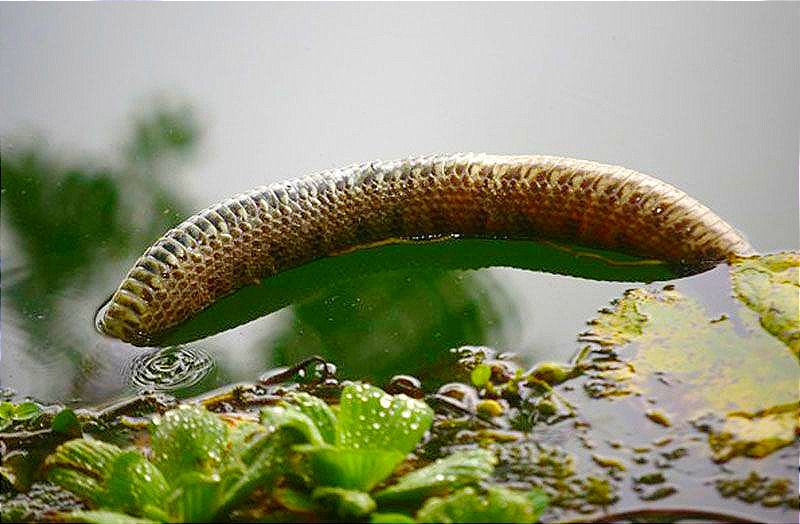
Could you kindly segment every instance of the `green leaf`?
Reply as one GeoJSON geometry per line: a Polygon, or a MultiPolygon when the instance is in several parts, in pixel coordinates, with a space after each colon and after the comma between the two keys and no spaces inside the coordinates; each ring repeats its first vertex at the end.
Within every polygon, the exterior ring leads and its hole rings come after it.
{"type": "Polygon", "coordinates": [[[39,416],[42,412],[40,406],[33,402],[27,401],[19,404],[14,407],[13,419],[17,421],[21,421],[33,419],[39,416]]]}
{"type": "Polygon", "coordinates": [[[346,449],[335,447],[296,446],[295,449],[306,454],[314,482],[319,485],[355,490],[369,491],[377,484],[389,476],[395,468],[404,458],[405,454],[395,450],[377,449],[346,449]]]}
{"type": "Polygon", "coordinates": [[[308,417],[309,417],[318,430],[324,442],[331,444],[335,444],[336,419],[331,409],[323,400],[303,392],[299,392],[288,394],[287,400],[308,417]]]}
{"type": "Polygon", "coordinates": [[[81,424],[73,410],[66,408],[58,412],[53,419],[51,423],[51,429],[56,432],[76,436],[80,436],[81,432],[81,424]]]}
{"type": "Polygon", "coordinates": [[[103,492],[103,484],[107,473],[116,459],[123,451],[115,446],[101,441],[88,438],[72,440],[58,447],[55,452],[46,459],[45,466],[48,471],[48,480],[74,493],[81,498],[96,503],[103,492]]]}
{"type": "Polygon", "coordinates": [[[432,423],[433,412],[425,403],[402,395],[392,396],[371,385],[356,383],[344,387],[334,425],[335,438],[331,439],[329,408],[323,408],[318,401],[304,400],[306,412],[310,412],[314,418],[321,421],[327,440],[318,430],[319,438],[316,442],[309,440],[310,445],[295,446],[295,450],[306,454],[312,471],[312,477],[318,485],[327,485],[346,489],[368,491],[391,474],[394,469],[417,444],[432,423]],[[328,444],[331,440],[335,441],[335,447],[328,444]]]}
{"type": "Polygon", "coordinates": [[[98,506],[130,514],[142,516],[146,514],[145,508],[149,506],[157,508],[163,506],[169,490],[168,485],[164,477],[157,467],[152,464],[138,451],[124,451],[116,457],[105,475],[105,489],[97,500],[98,506]]]}
{"type": "Polygon", "coordinates": [[[193,471],[204,473],[211,473],[218,467],[225,457],[227,448],[228,427],[219,417],[209,412],[204,407],[189,405],[182,405],[168,412],[159,419],[155,419],[151,426],[153,461],[167,478],[175,479],[188,472],[193,471]]]}
{"type": "Polygon", "coordinates": [[[479,481],[489,477],[492,473],[497,460],[492,452],[482,449],[475,449],[456,453],[445,458],[440,459],[429,465],[403,476],[398,483],[385,489],[377,494],[376,499],[380,504],[413,503],[417,504],[426,498],[436,495],[441,495],[447,492],[479,481]]]}
{"type": "Polygon", "coordinates": [[[405,514],[399,513],[372,513],[370,516],[370,523],[375,524],[413,524],[418,522],[411,517],[405,514]]]}
{"type": "Polygon", "coordinates": [[[61,519],[68,522],[78,522],[92,524],[155,524],[159,521],[150,520],[137,517],[133,517],[122,513],[104,510],[95,510],[93,511],[77,511],[66,513],[60,515],[61,519]]]}
{"type": "Polygon", "coordinates": [[[445,498],[439,498],[435,497],[428,500],[417,515],[417,520],[424,522],[456,523],[469,522],[503,522],[532,523],[537,522],[544,508],[541,504],[546,503],[542,498],[542,493],[537,491],[529,495],[497,486],[489,486],[484,494],[471,487],[464,488],[445,498]]]}
{"type": "Polygon", "coordinates": [[[485,364],[480,364],[472,370],[470,375],[471,381],[475,387],[481,388],[486,385],[489,381],[491,377],[491,367],[485,364]]]}
{"type": "Polygon", "coordinates": [[[326,513],[334,514],[341,519],[346,520],[361,519],[376,509],[376,503],[368,494],[362,491],[349,490],[335,487],[321,487],[315,489],[312,494],[312,498],[320,507],[325,508],[326,513]]]}
{"type": "Polygon", "coordinates": [[[273,487],[276,479],[286,471],[291,454],[292,446],[305,440],[303,434],[287,426],[272,433],[259,434],[254,438],[249,447],[242,454],[246,459],[244,471],[226,491],[216,513],[222,515],[245,499],[258,486],[269,489],[273,487]]]}
{"type": "Polygon", "coordinates": [[[316,505],[308,494],[304,492],[289,488],[279,488],[273,491],[273,496],[278,502],[291,511],[298,513],[312,513],[316,510],[316,505]]]}
{"type": "Polygon", "coordinates": [[[4,421],[6,420],[10,422],[12,420],[14,412],[14,407],[13,403],[5,401],[5,402],[0,403],[0,421],[4,421]]]}
{"type": "Polygon", "coordinates": [[[265,426],[270,433],[275,432],[282,428],[287,429],[292,429],[302,436],[305,442],[316,445],[325,445],[325,440],[312,419],[301,411],[299,408],[291,405],[283,406],[271,406],[262,410],[260,416],[261,424],[265,426]]]}
{"type": "Polygon", "coordinates": [[[371,385],[357,383],[346,386],[343,390],[337,416],[336,438],[338,447],[345,449],[370,449],[395,450],[405,456],[414,449],[430,426],[433,419],[433,411],[427,404],[404,395],[390,395],[371,385]]]}
{"type": "Polygon", "coordinates": [[[222,484],[219,476],[210,476],[195,472],[189,472],[181,477],[175,484],[179,487],[175,491],[169,505],[174,519],[180,522],[207,522],[213,519],[218,510],[221,503],[221,494],[222,484]]]}

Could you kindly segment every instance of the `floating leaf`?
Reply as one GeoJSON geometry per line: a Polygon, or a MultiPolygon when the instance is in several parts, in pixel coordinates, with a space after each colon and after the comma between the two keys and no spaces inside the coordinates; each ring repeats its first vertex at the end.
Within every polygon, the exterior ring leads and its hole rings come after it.
{"type": "Polygon", "coordinates": [[[289,488],[279,488],[273,491],[273,497],[285,507],[293,512],[300,513],[313,513],[316,508],[315,503],[307,493],[289,488]]]}
{"type": "Polygon", "coordinates": [[[535,490],[527,494],[496,486],[489,486],[484,493],[480,493],[475,489],[470,487],[464,488],[446,498],[430,498],[417,515],[417,520],[423,522],[458,523],[484,522],[489,523],[505,522],[528,523],[537,522],[539,517],[546,507],[547,500],[541,491],[535,490]]]}
{"type": "Polygon", "coordinates": [[[775,407],[755,413],[740,412],[730,413],[723,419],[707,416],[694,423],[700,430],[708,433],[708,442],[712,452],[712,458],[717,462],[725,462],[737,456],[744,456],[754,458],[762,458],[777,450],[794,443],[800,429],[800,404],[795,403],[775,407]]]}
{"type": "Polygon", "coordinates": [[[419,503],[424,499],[434,495],[441,495],[451,490],[456,489],[489,477],[492,473],[497,460],[492,452],[482,449],[474,449],[459,452],[442,459],[438,459],[434,463],[403,476],[398,483],[378,493],[375,499],[382,504],[405,503],[419,503]]]}
{"type": "Polygon", "coordinates": [[[731,264],[731,277],[735,294],[738,298],[759,315],[761,324],[764,328],[786,344],[796,356],[800,358],[800,252],[787,252],[746,258],[738,258],[731,264]]]}
{"type": "Polygon", "coordinates": [[[0,402],[0,420],[9,420],[9,421],[13,418],[14,410],[14,404],[10,402],[6,401],[4,402],[0,402]]]}
{"type": "MultiPolygon", "coordinates": [[[[304,432],[295,430],[295,425],[290,424],[279,428],[271,432],[256,435],[245,449],[241,451],[241,457],[244,468],[225,490],[224,496],[216,513],[223,514],[247,498],[257,486],[272,487],[276,479],[286,471],[292,448],[296,443],[307,442],[304,432]]],[[[295,421],[303,419],[296,418],[286,420],[295,421]]],[[[307,420],[303,425],[311,424],[307,420]]],[[[303,414],[299,415],[307,419],[303,414]]]]}
{"type": "Polygon", "coordinates": [[[798,360],[785,350],[785,345],[760,327],[749,309],[739,307],[738,316],[712,318],[703,305],[673,289],[656,291],[640,288],[629,291],[590,323],[590,330],[581,335],[581,340],[598,344],[601,350],[595,359],[587,363],[587,391],[594,397],[616,397],[639,393],[659,397],[661,408],[674,415],[673,424],[693,418],[704,412],[755,411],[797,400],[798,360]],[[681,387],[668,396],[660,397],[657,393],[663,385],[660,380],[680,382],[681,387]]]}
{"type": "Polygon", "coordinates": [[[209,473],[215,470],[223,460],[227,448],[228,426],[217,416],[198,406],[182,405],[152,422],[151,430],[153,461],[167,478],[175,479],[190,471],[209,473]]]}

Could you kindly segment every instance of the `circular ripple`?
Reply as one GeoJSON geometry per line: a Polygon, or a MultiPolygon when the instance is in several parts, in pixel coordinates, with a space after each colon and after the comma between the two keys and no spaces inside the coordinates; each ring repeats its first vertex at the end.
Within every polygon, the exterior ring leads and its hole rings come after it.
{"type": "Polygon", "coordinates": [[[215,363],[212,357],[198,348],[172,347],[137,356],[129,361],[125,368],[125,375],[130,386],[138,391],[168,391],[190,387],[197,383],[212,372],[215,368],[215,363]]]}

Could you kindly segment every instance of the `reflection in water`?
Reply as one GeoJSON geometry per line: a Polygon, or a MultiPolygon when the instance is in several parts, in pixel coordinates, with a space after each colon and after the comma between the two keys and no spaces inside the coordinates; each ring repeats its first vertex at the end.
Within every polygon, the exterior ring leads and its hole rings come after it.
{"type": "Polygon", "coordinates": [[[341,375],[356,378],[367,377],[379,383],[386,383],[401,370],[423,380],[427,387],[452,379],[455,357],[447,350],[464,345],[500,344],[509,324],[520,324],[512,304],[488,274],[435,270],[388,272],[335,284],[324,290],[319,297],[292,306],[292,323],[281,332],[269,337],[264,343],[273,348],[275,361],[285,366],[312,353],[338,363],[341,375]]]}
{"type": "MultiPolygon", "coordinates": [[[[674,279],[675,275],[668,266],[639,260],[634,257],[585,248],[575,248],[549,243],[509,240],[462,239],[452,238],[433,241],[409,241],[356,251],[343,255],[324,258],[265,279],[257,285],[247,286],[223,298],[167,333],[155,343],[162,346],[189,342],[227,330],[295,304],[337,293],[336,286],[346,285],[370,295],[373,287],[384,288],[381,275],[387,278],[383,294],[392,294],[394,275],[408,273],[405,279],[411,282],[415,278],[438,278],[443,274],[463,274],[467,271],[493,267],[504,267],[567,275],[599,281],[648,282],[674,279]]],[[[463,292],[448,285],[427,285],[430,293],[460,296],[463,292]]],[[[484,285],[482,281],[474,280],[471,285],[478,288],[484,285]]]]}
{"type": "Polygon", "coordinates": [[[202,380],[207,378],[215,369],[215,363],[212,357],[207,353],[198,348],[187,348],[179,346],[150,352],[134,357],[127,362],[124,373],[127,382],[136,392],[155,391],[167,391],[174,392],[180,389],[182,394],[189,394],[190,388],[202,380]]]}
{"type": "Polygon", "coordinates": [[[530,305],[519,304],[491,271],[474,269],[503,266],[613,280],[651,281],[673,276],[664,265],[640,264],[628,257],[616,256],[616,265],[606,262],[597,251],[580,255],[565,247],[533,242],[468,239],[452,239],[436,241],[398,243],[322,259],[263,280],[259,285],[246,287],[224,298],[171,332],[161,341],[162,345],[185,343],[231,329],[263,316],[272,317],[272,324],[258,351],[273,358],[258,365],[287,365],[314,353],[339,364],[343,374],[382,382],[398,372],[414,374],[426,380],[427,387],[446,378],[455,357],[446,350],[464,345],[487,345],[518,350],[519,334],[526,330],[520,315],[523,310],[530,318],[530,305]]]}
{"type": "MultiPolygon", "coordinates": [[[[137,118],[118,165],[111,167],[88,162],[69,162],[57,157],[42,144],[10,144],[6,139],[2,157],[2,220],[4,231],[2,281],[3,328],[10,327],[14,338],[14,367],[22,361],[44,370],[57,361],[57,383],[71,376],[93,374],[102,363],[95,362],[87,347],[92,339],[91,328],[81,313],[97,293],[96,288],[115,261],[125,260],[155,238],[187,212],[187,207],[169,187],[170,179],[165,170],[172,162],[186,160],[194,151],[198,136],[198,126],[189,108],[159,105],[137,118]]],[[[83,396],[82,380],[74,380],[70,396],[83,396]]],[[[33,391],[48,391],[47,378],[40,376],[42,384],[33,391]]],[[[4,377],[12,376],[16,369],[5,368],[4,377]]]]}

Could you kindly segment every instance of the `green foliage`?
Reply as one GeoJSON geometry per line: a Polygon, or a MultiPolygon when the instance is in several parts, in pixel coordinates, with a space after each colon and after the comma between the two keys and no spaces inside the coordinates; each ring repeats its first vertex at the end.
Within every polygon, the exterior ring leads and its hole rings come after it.
{"type": "MultiPolygon", "coordinates": [[[[373,386],[358,383],[344,387],[338,411],[335,416],[333,445],[327,442],[296,448],[307,456],[313,477],[320,484],[354,490],[368,491],[391,474],[398,464],[413,450],[432,423],[434,413],[425,403],[403,395],[390,395],[373,386]]],[[[315,409],[318,417],[328,429],[333,414],[328,408],[317,405],[315,409]]]]}
{"type": "Polygon", "coordinates": [[[470,375],[471,381],[476,387],[482,387],[486,385],[489,381],[491,377],[491,367],[486,364],[480,364],[472,370],[470,375]]]}
{"type": "Polygon", "coordinates": [[[123,451],[113,461],[105,476],[105,489],[97,500],[99,506],[104,507],[114,508],[123,512],[139,516],[153,516],[157,518],[162,515],[150,508],[157,508],[161,505],[169,490],[168,485],[160,470],[137,451],[123,451]]]}
{"type": "Polygon", "coordinates": [[[356,491],[335,487],[319,487],[314,490],[312,494],[312,498],[319,506],[328,508],[328,512],[331,513],[344,520],[359,519],[368,515],[376,509],[377,505],[370,495],[362,491],[356,491]]]}
{"type": "MultiPolygon", "coordinates": [[[[373,386],[356,383],[345,386],[337,410],[331,409],[324,401],[303,393],[291,393],[279,404],[262,409],[260,423],[227,420],[196,405],[182,405],[153,420],[150,428],[152,453],[150,461],[137,449],[126,450],[88,437],[72,440],[60,446],[46,461],[47,479],[84,499],[94,511],[72,513],[66,518],[100,523],[161,522],[197,522],[229,518],[233,511],[245,508],[257,488],[294,514],[315,514],[344,520],[365,519],[373,515],[378,522],[409,522],[408,515],[396,513],[374,514],[379,505],[397,507],[410,513],[431,495],[446,495],[458,488],[475,485],[491,476],[496,460],[492,452],[480,449],[459,452],[401,477],[396,483],[373,496],[368,492],[385,480],[418,444],[433,421],[433,410],[423,402],[403,395],[390,395],[373,386]]],[[[504,489],[488,487],[489,504],[472,504],[466,516],[532,519],[539,514],[531,498],[504,489]]],[[[461,491],[428,508],[431,515],[448,514],[452,497],[463,497],[472,492],[461,491]]]]}
{"type": "Polygon", "coordinates": [[[399,513],[383,513],[375,512],[370,517],[370,522],[373,524],[412,524],[416,522],[413,518],[405,514],[399,513]]]}
{"type": "Polygon", "coordinates": [[[15,422],[31,420],[35,419],[42,413],[41,408],[37,403],[26,401],[18,404],[14,404],[10,402],[4,402],[0,403],[0,432],[10,426],[15,422]]]}
{"type": "Polygon", "coordinates": [[[228,435],[228,428],[220,418],[198,406],[183,405],[154,420],[151,427],[153,461],[167,478],[176,478],[188,472],[210,473],[218,468],[224,457],[228,435]]]}
{"type": "Polygon", "coordinates": [[[73,410],[66,408],[57,413],[51,422],[51,429],[56,432],[75,436],[79,436],[81,432],[81,425],[79,420],[73,410]]]}
{"type": "Polygon", "coordinates": [[[118,447],[90,438],[71,440],[59,447],[54,454],[47,458],[45,465],[48,469],[48,480],[74,493],[81,498],[95,504],[99,504],[104,492],[104,482],[114,461],[123,452],[118,447]]]}
{"type": "Polygon", "coordinates": [[[443,494],[453,489],[476,483],[489,477],[492,473],[497,460],[492,452],[482,449],[474,449],[455,453],[445,458],[439,459],[430,465],[410,473],[401,478],[398,483],[383,490],[376,494],[376,500],[382,504],[417,503],[431,496],[443,494]]]}
{"type": "Polygon", "coordinates": [[[421,522],[459,523],[479,522],[496,523],[501,522],[531,523],[536,522],[547,505],[547,499],[542,492],[535,490],[525,494],[517,492],[498,486],[487,487],[484,494],[469,486],[445,498],[430,498],[417,515],[417,520],[421,522]]]}

